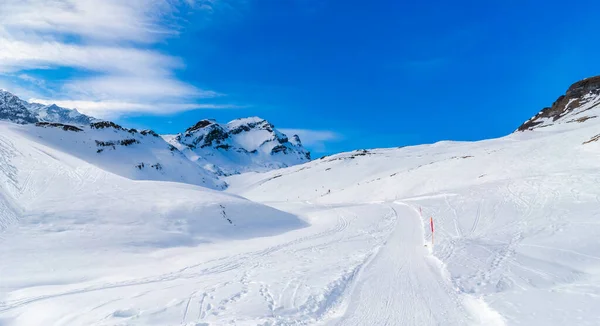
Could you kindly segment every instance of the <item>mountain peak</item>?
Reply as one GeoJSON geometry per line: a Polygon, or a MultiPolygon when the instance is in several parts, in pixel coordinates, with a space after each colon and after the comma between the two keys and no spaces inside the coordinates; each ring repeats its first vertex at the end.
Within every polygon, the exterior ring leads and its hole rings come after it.
{"type": "Polygon", "coordinates": [[[302,145],[297,135],[291,142],[286,135],[276,129],[273,124],[260,117],[247,117],[233,120],[225,124],[221,124],[211,119],[201,120],[184,132],[168,139],[171,144],[182,151],[191,159],[197,161],[204,165],[217,166],[221,174],[234,174],[249,171],[264,171],[276,168],[284,167],[306,162],[310,160],[310,154],[302,145]]]}
{"type": "Polygon", "coordinates": [[[292,139],[290,140],[293,144],[302,146],[302,143],[299,136],[296,134],[295,133],[292,137],[292,139]]]}
{"type": "Polygon", "coordinates": [[[187,129],[186,128],[186,132],[193,132],[200,129],[204,128],[212,124],[214,124],[217,122],[213,119],[203,119],[198,122],[193,126],[187,129]]]}
{"type": "Polygon", "coordinates": [[[234,126],[243,125],[247,125],[258,124],[266,122],[268,123],[265,119],[255,116],[252,117],[240,118],[231,121],[227,123],[227,125],[234,126]]]}
{"type": "Polygon", "coordinates": [[[550,107],[546,107],[519,127],[516,131],[525,131],[549,126],[560,123],[582,122],[597,117],[593,114],[589,114],[593,109],[598,110],[600,103],[600,76],[596,76],[581,80],[571,85],[567,90],[565,94],[560,96],[550,107]]]}

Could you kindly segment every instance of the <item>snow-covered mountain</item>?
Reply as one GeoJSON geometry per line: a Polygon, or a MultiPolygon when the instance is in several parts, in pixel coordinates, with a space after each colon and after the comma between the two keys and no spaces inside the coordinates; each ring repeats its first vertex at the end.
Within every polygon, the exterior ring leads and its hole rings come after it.
{"type": "Polygon", "coordinates": [[[0,89],[0,120],[10,121],[21,124],[40,122],[52,122],[65,124],[84,125],[88,125],[93,122],[99,120],[80,113],[74,109],[69,109],[60,107],[54,104],[49,105],[45,105],[37,103],[30,103],[23,100],[8,91],[0,89]]]}
{"type": "Polygon", "coordinates": [[[545,108],[518,128],[518,131],[531,130],[550,126],[555,124],[570,123],[579,123],[584,122],[589,119],[594,119],[598,117],[598,106],[600,106],[600,76],[595,76],[577,82],[570,86],[565,95],[560,96],[550,107],[545,108]]]}
{"type": "Polygon", "coordinates": [[[74,109],[69,109],[58,106],[54,104],[48,105],[44,105],[37,103],[31,103],[29,108],[34,114],[39,121],[78,125],[89,125],[90,123],[100,121],[100,120],[83,114],[74,109]]]}
{"type": "Polygon", "coordinates": [[[22,100],[16,96],[4,90],[0,89],[0,120],[5,120],[14,122],[19,124],[34,123],[39,121],[33,112],[30,111],[30,104],[27,102],[22,100]]]}
{"type": "Polygon", "coordinates": [[[302,145],[299,137],[294,134],[291,140],[266,120],[256,117],[247,118],[234,120],[226,124],[220,124],[213,120],[201,120],[181,134],[163,136],[167,141],[180,150],[193,161],[221,175],[228,175],[252,171],[265,171],[300,164],[310,161],[310,153],[302,145]]]}

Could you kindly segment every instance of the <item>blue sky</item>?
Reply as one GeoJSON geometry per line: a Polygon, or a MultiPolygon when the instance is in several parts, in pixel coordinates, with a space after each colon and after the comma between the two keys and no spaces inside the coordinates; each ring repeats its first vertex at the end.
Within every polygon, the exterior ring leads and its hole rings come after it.
{"type": "Polygon", "coordinates": [[[477,140],[508,134],[543,107],[548,106],[574,81],[600,73],[599,45],[596,41],[595,13],[600,9],[600,3],[580,0],[576,7],[557,1],[429,1],[237,0],[157,0],[153,1],[31,0],[5,0],[0,5],[0,87],[10,90],[25,98],[77,108],[92,115],[110,118],[131,127],[148,127],[162,133],[177,133],[203,118],[213,118],[225,122],[238,117],[259,116],[270,120],[276,127],[299,132],[305,143],[317,155],[361,148],[401,146],[447,140],[477,140]]]}

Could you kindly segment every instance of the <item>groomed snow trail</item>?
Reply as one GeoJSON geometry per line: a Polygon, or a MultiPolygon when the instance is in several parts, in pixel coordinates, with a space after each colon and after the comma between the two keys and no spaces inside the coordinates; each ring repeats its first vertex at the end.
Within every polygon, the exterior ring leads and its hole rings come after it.
{"type": "Polygon", "coordinates": [[[397,223],[394,231],[375,257],[361,272],[349,296],[345,314],[339,318],[337,325],[504,325],[502,317],[488,307],[483,301],[477,300],[461,292],[452,285],[445,267],[438,259],[431,255],[424,239],[422,220],[414,209],[407,205],[396,203],[391,206],[397,216],[397,223]]]}

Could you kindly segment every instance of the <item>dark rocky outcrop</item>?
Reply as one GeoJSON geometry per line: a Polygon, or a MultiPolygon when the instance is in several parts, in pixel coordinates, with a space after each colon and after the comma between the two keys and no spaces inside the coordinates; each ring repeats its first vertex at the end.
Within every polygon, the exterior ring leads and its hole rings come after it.
{"type": "Polygon", "coordinates": [[[211,119],[205,119],[198,122],[193,126],[187,129],[186,128],[186,133],[190,133],[197,130],[204,128],[210,125],[215,123],[215,121],[211,119]]]}
{"type": "Polygon", "coordinates": [[[114,149],[116,145],[124,146],[128,146],[133,144],[137,144],[141,143],[138,140],[134,139],[122,139],[124,140],[110,141],[102,141],[96,140],[95,142],[98,147],[113,147],[113,149],[114,149]]]}
{"type": "Polygon", "coordinates": [[[149,129],[145,130],[139,131],[141,132],[139,133],[145,136],[146,135],[150,135],[154,137],[160,137],[159,134],[158,134],[152,130],[149,129]]]}
{"type": "Polygon", "coordinates": [[[112,128],[118,130],[123,130],[128,131],[128,130],[117,124],[113,122],[109,121],[98,121],[100,122],[95,122],[90,124],[90,127],[93,129],[99,129],[112,128]]]}
{"type": "Polygon", "coordinates": [[[596,142],[600,140],[600,134],[598,134],[594,136],[590,138],[591,139],[582,143],[583,145],[588,144],[594,142],[596,142]]]}
{"type": "Polygon", "coordinates": [[[70,131],[79,132],[83,131],[83,130],[75,126],[60,123],[42,122],[37,122],[35,125],[39,127],[53,127],[62,129],[66,131],[70,131]]]}
{"type": "Polygon", "coordinates": [[[576,82],[569,87],[565,95],[560,96],[550,107],[545,108],[533,117],[520,126],[516,131],[521,131],[530,130],[544,126],[544,121],[550,118],[553,123],[574,110],[580,107],[600,95],[600,76],[596,76],[576,82]]]}

